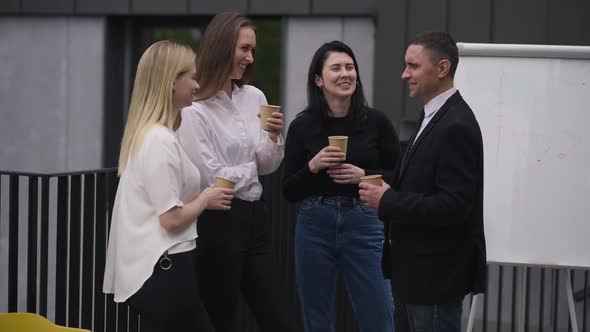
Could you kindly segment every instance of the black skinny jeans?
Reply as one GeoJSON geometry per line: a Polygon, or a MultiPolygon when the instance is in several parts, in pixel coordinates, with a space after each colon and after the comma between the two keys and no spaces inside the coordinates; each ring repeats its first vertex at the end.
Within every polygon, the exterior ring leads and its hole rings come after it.
{"type": "Polygon", "coordinates": [[[195,275],[196,263],[195,250],[185,252],[169,255],[172,265],[170,269],[164,270],[156,263],[153,274],[135,294],[128,299],[129,305],[140,314],[141,332],[210,332],[214,330],[200,298],[195,275]]]}
{"type": "Polygon", "coordinates": [[[233,199],[231,211],[218,211],[206,210],[199,218],[197,224],[198,235],[197,244],[198,277],[202,299],[206,309],[217,332],[234,332],[238,326],[236,320],[238,303],[242,293],[251,311],[254,315],[261,332],[284,332],[295,331],[296,308],[287,308],[287,288],[279,285],[277,265],[273,258],[271,238],[271,226],[265,215],[265,207],[262,201],[251,202],[233,199]]]}

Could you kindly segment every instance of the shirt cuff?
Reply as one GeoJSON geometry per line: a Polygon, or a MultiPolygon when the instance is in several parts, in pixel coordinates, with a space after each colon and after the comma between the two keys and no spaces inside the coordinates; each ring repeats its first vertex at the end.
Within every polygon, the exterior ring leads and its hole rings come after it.
{"type": "Polygon", "coordinates": [[[178,199],[174,199],[158,207],[156,212],[158,216],[160,216],[172,209],[176,207],[184,207],[184,203],[180,200],[178,199]]]}
{"type": "Polygon", "coordinates": [[[276,143],[270,139],[270,136],[267,132],[266,134],[265,143],[267,144],[271,144],[277,148],[281,148],[281,150],[284,146],[284,142],[283,135],[281,134],[277,137],[277,141],[276,143]]]}

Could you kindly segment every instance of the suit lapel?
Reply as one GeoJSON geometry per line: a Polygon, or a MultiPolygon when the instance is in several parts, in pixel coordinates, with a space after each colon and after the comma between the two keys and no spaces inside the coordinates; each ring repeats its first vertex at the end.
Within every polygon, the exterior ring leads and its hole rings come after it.
{"type": "Polygon", "coordinates": [[[409,150],[411,150],[414,144],[415,138],[417,134],[418,133],[424,118],[424,110],[422,109],[415,129],[412,135],[407,142],[407,146],[402,157],[401,162],[400,173],[407,161],[407,157],[409,150]]]}
{"type": "Polygon", "coordinates": [[[414,154],[417,150],[422,142],[428,135],[432,129],[440,120],[449,109],[455,104],[463,100],[458,90],[449,98],[437,112],[420,134],[420,135],[411,147],[411,149],[408,149],[404,157],[402,166],[400,170],[400,175],[399,179],[401,180],[414,154]]]}

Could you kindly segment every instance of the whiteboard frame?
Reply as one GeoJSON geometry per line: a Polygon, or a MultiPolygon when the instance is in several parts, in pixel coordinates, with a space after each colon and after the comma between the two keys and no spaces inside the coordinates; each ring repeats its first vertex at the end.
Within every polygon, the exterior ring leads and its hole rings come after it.
{"type": "Polygon", "coordinates": [[[459,52],[459,56],[507,57],[547,58],[578,59],[590,59],[590,47],[586,46],[572,46],[550,45],[505,44],[464,43],[459,42],[457,45],[459,52]]]}

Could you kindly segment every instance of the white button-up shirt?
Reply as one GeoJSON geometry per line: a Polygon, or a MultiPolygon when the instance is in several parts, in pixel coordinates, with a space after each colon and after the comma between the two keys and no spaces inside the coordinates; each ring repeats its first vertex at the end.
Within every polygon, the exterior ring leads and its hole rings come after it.
{"type": "Polygon", "coordinates": [[[105,268],[103,287],[104,293],[113,293],[115,302],[123,302],[138,291],[152,274],[160,256],[166,251],[171,254],[192,250],[196,247],[197,227],[189,226],[177,232],[169,233],[160,225],[159,216],[176,206],[181,207],[196,197],[200,190],[200,181],[199,172],[184,152],[178,141],[177,135],[164,126],[155,125],[146,132],[139,149],[129,157],[127,165],[120,179],[114,203],[105,268]]]}
{"type": "Polygon", "coordinates": [[[214,184],[215,176],[220,176],[236,182],[234,196],[239,199],[250,201],[258,200],[262,193],[262,187],[257,176],[274,172],[279,166],[284,155],[283,137],[279,136],[277,143],[273,142],[266,131],[262,130],[258,116],[260,106],[268,104],[266,98],[260,90],[252,86],[245,85],[240,88],[234,85],[231,99],[225,92],[221,91],[209,99],[197,102],[182,110],[182,121],[178,133],[182,146],[189,157],[199,170],[201,175],[201,189],[214,184]],[[253,160],[255,153],[259,164],[258,170],[253,160]]]}
{"type": "Polygon", "coordinates": [[[424,104],[424,109],[425,115],[420,127],[419,131],[415,138],[413,144],[415,142],[422,132],[427,125],[437,112],[446,102],[446,101],[458,90],[454,87],[437,96],[431,100],[425,105],[424,104]]]}

